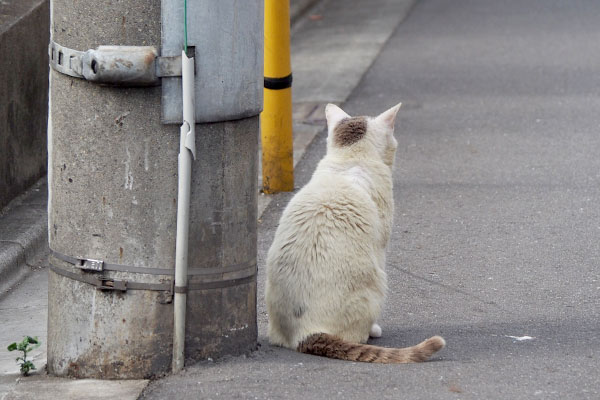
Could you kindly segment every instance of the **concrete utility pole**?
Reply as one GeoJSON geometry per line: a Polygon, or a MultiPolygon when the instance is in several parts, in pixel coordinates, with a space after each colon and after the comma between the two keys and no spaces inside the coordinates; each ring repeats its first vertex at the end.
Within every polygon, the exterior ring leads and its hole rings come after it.
{"type": "MultiPolygon", "coordinates": [[[[170,371],[173,351],[173,293],[177,200],[177,166],[182,112],[169,92],[181,88],[180,77],[162,78],[162,86],[124,88],[101,85],[51,70],[49,140],[49,243],[52,251],[49,276],[48,369],[51,374],[95,378],[144,378],[170,371]]],[[[185,355],[187,360],[247,352],[256,346],[256,254],[258,119],[263,82],[262,59],[262,1],[249,1],[237,6],[235,1],[187,0],[195,6],[191,16],[198,15],[187,45],[196,48],[196,123],[196,159],[193,163],[190,211],[185,355]]],[[[183,35],[174,49],[170,28],[183,32],[183,24],[174,28],[164,18],[183,19],[183,1],[133,0],[127,2],[52,0],[52,41],[58,44],[55,56],[64,65],[72,60],[68,49],[84,51],[104,45],[155,46],[160,56],[180,56],[183,35]]],[[[102,63],[83,57],[83,72],[102,74],[102,63]]]]}

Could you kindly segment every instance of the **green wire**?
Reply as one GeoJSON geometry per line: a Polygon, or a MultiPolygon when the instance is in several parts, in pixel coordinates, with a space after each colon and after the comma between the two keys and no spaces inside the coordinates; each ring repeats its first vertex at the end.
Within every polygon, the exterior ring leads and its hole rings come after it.
{"type": "Polygon", "coordinates": [[[187,56],[188,41],[187,32],[187,0],[184,0],[184,50],[187,56]]]}

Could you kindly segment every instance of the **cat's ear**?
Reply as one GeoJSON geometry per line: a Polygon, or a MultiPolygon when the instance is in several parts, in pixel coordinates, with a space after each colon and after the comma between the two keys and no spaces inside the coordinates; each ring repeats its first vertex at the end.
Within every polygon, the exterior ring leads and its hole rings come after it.
{"type": "Polygon", "coordinates": [[[398,103],[397,105],[389,109],[381,114],[377,117],[375,118],[380,121],[381,121],[391,129],[393,129],[397,113],[401,106],[401,103],[398,103]]]}
{"type": "Polygon", "coordinates": [[[334,104],[330,103],[326,105],[325,112],[326,116],[328,128],[332,129],[342,120],[346,118],[350,118],[350,116],[346,113],[339,107],[334,104]]]}

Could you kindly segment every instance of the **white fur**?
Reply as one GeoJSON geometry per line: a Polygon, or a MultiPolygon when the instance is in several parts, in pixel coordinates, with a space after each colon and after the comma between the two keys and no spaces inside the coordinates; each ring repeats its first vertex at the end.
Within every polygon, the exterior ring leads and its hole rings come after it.
{"type": "Polygon", "coordinates": [[[385,267],[385,248],[389,240],[393,215],[392,168],[397,143],[393,136],[394,121],[399,105],[367,121],[367,133],[363,138],[349,146],[338,147],[332,137],[338,123],[349,116],[337,106],[330,104],[326,109],[329,132],[327,154],[319,163],[309,183],[294,196],[284,211],[267,257],[266,301],[269,318],[269,340],[274,344],[294,349],[306,337],[315,333],[330,333],[352,342],[366,342],[370,333],[381,334],[381,329],[375,322],[380,314],[387,286],[385,267]]]}
{"type": "Polygon", "coordinates": [[[370,337],[375,338],[380,338],[382,335],[382,330],[380,326],[378,324],[374,323],[371,328],[369,335],[370,337]]]}

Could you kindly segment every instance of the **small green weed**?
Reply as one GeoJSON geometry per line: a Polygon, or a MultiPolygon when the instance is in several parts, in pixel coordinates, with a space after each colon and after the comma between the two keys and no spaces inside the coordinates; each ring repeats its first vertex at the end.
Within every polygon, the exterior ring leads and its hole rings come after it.
{"type": "Polygon", "coordinates": [[[23,340],[18,343],[16,342],[11,344],[7,347],[8,351],[13,351],[15,350],[20,351],[23,353],[22,357],[17,357],[15,362],[20,363],[20,370],[22,375],[27,376],[30,371],[36,369],[35,366],[31,360],[27,360],[27,354],[40,346],[41,342],[35,337],[25,336],[23,340]]]}

